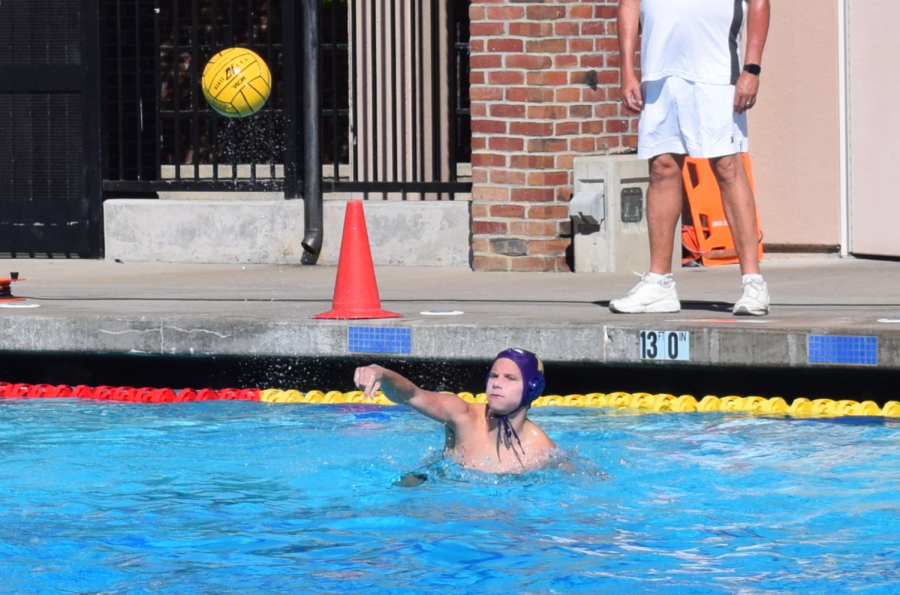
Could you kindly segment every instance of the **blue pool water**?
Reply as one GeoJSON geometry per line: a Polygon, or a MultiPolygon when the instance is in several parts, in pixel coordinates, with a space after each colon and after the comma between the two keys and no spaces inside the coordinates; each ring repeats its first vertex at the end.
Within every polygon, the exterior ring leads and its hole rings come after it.
{"type": "Polygon", "coordinates": [[[789,420],[724,414],[622,415],[608,410],[543,408],[532,415],[567,452],[562,468],[513,477],[494,477],[434,462],[427,483],[413,489],[391,486],[398,477],[432,462],[443,440],[441,427],[402,408],[210,402],[151,405],[52,400],[0,402],[0,592],[137,594],[416,593],[450,591],[468,593],[896,593],[900,584],[900,425],[873,421],[860,423],[789,420]]]}

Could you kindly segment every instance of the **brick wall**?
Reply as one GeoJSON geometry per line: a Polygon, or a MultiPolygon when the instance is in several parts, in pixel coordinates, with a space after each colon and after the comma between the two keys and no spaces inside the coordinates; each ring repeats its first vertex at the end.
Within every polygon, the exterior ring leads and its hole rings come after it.
{"type": "Polygon", "coordinates": [[[576,156],[631,151],[636,145],[637,119],[624,114],[618,100],[619,77],[615,17],[617,0],[471,0],[470,19],[473,206],[473,266],[474,270],[567,271],[566,256],[571,234],[567,210],[573,183],[573,161],[576,156]]]}

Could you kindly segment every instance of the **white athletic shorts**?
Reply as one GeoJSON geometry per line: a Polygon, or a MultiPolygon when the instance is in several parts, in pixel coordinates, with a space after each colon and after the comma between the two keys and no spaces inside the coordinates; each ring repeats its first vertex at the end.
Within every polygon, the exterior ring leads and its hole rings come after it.
{"type": "Polygon", "coordinates": [[[672,76],[642,83],[643,107],[639,122],[638,143],[638,158],[647,159],[666,153],[686,155],[697,158],[709,158],[725,156],[748,151],[747,126],[746,112],[739,115],[734,112],[735,86],[698,83],[672,76]]]}

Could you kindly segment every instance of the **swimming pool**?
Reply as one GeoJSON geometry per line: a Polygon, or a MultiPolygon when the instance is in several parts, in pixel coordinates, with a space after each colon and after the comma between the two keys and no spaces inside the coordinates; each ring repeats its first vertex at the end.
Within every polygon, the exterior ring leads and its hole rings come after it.
{"type": "Polygon", "coordinates": [[[164,404],[136,404],[63,400],[0,401],[0,591],[12,593],[407,593],[451,590],[482,593],[894,593],[900,580],[900,423],[885,418],[795,419],[728,414],[628,415],[609,409],[540,407],[532,415],[559,444],[569,449],[566,467],[514,477],[488,476],[436,461],[428,469],[429,481],[413,489],[392,486],[400,476],[435,461],[443,438],[440,427],[404,408],[357,405],[319,406],[220,401],[164,404]]]}

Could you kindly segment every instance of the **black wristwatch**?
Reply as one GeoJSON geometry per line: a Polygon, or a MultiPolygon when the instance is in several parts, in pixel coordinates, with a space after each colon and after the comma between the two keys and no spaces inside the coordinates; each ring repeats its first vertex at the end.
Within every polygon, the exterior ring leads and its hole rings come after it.
{"type": "Polygon", "coordinates": [[[743,70],[753,75],[760,75],[761,71],[760,65],[756,64],[744,64],[743,70]]]}

